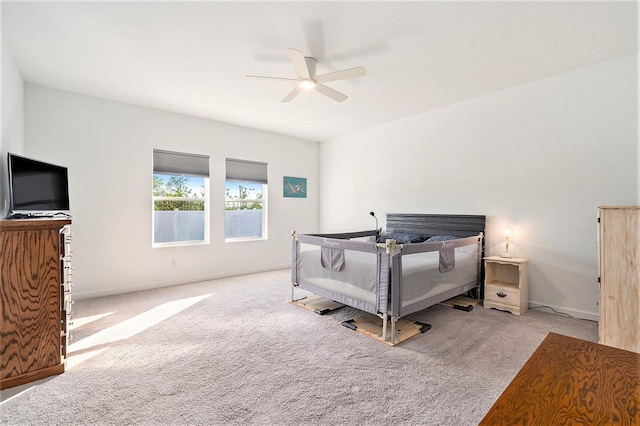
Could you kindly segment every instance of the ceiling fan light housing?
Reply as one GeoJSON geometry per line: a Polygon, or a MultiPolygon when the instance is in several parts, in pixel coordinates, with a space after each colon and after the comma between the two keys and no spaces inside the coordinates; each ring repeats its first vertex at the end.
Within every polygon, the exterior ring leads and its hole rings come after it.
{"type": "Polygon", "coordinates": [[[299,87],[306,90],[313,89],[316,87],[316,82],[311,79],[304,79],[299,82],[299,87]]]}

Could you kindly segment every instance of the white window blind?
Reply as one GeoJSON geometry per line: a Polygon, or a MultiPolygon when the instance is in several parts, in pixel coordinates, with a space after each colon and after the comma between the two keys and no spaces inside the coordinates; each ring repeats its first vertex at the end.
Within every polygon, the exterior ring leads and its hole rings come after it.
{"type": "Polygon", "coordinates": [[[253,182],[267,184],[267,163],[226,158],[226,180],[248,182],[253,182]]]}
{"type": "Polygon", "coordinates": [[[176,152],[153,149],[153,173],[158,174],[185,175],[186,176],[209,177],[209,155],[204,155],[176,152]]]}

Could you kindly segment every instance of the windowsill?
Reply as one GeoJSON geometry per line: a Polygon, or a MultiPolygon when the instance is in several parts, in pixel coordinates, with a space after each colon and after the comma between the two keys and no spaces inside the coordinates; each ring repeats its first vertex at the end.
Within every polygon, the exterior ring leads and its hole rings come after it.
{"type": "Polygon", "coordinates": [[[225,239],[225,243],[245,242],[252,241],[265,241],[269,239],[266,237],[241,237],[239,238],[227,238],[225,239]]]}
{"type": "Polygon", "coordinates": [[[156,243],[152,243],[152,248],[159,248],[176,247],[193,246],[204,245],[208,245],[211,243],[208,241],[179,241],[175,242],[168,242],[156,243]]]}

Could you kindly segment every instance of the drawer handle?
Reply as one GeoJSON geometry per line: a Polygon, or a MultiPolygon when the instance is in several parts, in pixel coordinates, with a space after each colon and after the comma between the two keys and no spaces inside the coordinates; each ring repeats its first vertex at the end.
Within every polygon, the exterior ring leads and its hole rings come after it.
{"type": "Polygon", "coordinates": [[[503,298],[507,296],[507,294],[501,291],[502,292],[498,292],[497,295],[499,297],[503,298]]]}

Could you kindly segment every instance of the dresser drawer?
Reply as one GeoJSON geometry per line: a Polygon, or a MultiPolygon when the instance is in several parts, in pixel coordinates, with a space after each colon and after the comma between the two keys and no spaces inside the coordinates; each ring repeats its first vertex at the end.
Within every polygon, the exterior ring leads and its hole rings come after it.
{"type": "Polygon", "coordinates": [[[514,285],[504,284],[487,284],[485,287],[485,291],[484,300],[492,302],[496,302],[501,304],[519,306],[520,302],[520,291],[518,287],[514,285]]]}

